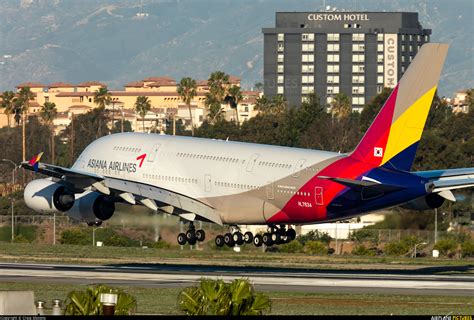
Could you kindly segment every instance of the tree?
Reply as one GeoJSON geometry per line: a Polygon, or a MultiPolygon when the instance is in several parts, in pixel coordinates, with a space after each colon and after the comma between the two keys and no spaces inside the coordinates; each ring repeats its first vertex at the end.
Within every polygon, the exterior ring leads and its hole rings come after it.
{"type": "Polygon", "coordinates": [[[2,95],[2,101],[1,106],[4,110],[4,112],[7,117],[8,126],[10,129],[11,123],[10,115],[14,113],[15,105],[15,100],[16,98],[14,92],[10,91],[4,91],[2,95]]]}
{"type": "Polygon", "coordinates": [[[197,90],[197,85],[195,80],[189,77],[188,77],[181,79],[181,80],[178,86],[177,91],[180,96],[182,100],[186,105],[188,107],[190,119],[191,131],[192,136],[194,136],[194,129],[192,112],[191,107],[191,103],[192,99],[196,96],[197,90]]]}
{"type": "Polygon", "coordinates": [[[100,108],[104,108],[105,110],[106,105],[110,104],[111,100],[111,95],[107,88],[103,87],[100,87],[94,94],[94,103],[100,108]]]}
{"type": "Polygon", "coordinates": [[[225,97],[226,102],[230,103],[231,108],[235,109],[236,115],[237,126],[241,125],[240,124],[239,119],[238,107],[239,103],[243,100],[243,96],[241,90],[242,89],[238,86],[234,85],[228,89],[228,96],[225,97]]]}
{"type": "Polygon", "coordinates": [[[144,133],[145,131],[145,127],[144,125],[145,117],[148,112],[151,108],[151,103],[148,97],[142,96],[138,96],[135,103],[135,109],[138,114],[142,117],[143,131],[144,133]]]}
{"type": "Polygon", "coordinates": [[[206,95],[205,103],[208,108],[208,116],[212,124],[213,123],[222,118],[222,114],[221,105],[224,100],[229,84],[229,76],[221,71],[215,71],[209,76],[208,83],[209,91],[206,95]]]}
{"type": "Polygon", "coordinates": [[[342,93],[339,93],[334,96],[333,102],[332,100],[331,105],[331,114],[334,119],[335,116],[339,122],[341,119],[348,118],[349,116],[352,112],[351,104],[349,99],[346,95],[342,93]]]}
{"type": "Polygon", "coordinates": [[[137,302],[135,298],[122,290],[113,288],[103,285],[98,285],[94,287],[90,286],[84,291],[71,291],[68,295],[65,304],[65,315],[103,315],[102,303],[100,301],[100,296],[102,293],[115,294],[117,295],[117,302],[115,306],[115,315],[131,315],[137,309],[137,302]]]}
{"type": "Polygon", "coordinates": [[[55,104],[51,102],[45,102],[41,109],[40,114],[41,117],[45,123],[45,124],[49,126],[51,133],[51,145],[50,143],[51,149],[50,147],[51,153],[51,161],[53,165],[55,162],[55,156],[54,141],[55,137],[54,132],[54,127],[53,122],[57,115],[57,109],[55,104]]]}
{"type": "Polygon", "coordinates": [[[262,90],[264,86],[262,82],[257,82],[256,84],[255,82],[255,87],[257,91],[262,91],[262,90]]]}
{"type": "Polygon", "coordinates": [[[218,315],[222,316],[237,315],[262,315],[271,310],[271,301],[266,295],[259,293],[255,293],[253,287],[247,279],[235,279],[232,283],[228,284],[221,280],[205,279],[200,280],[199,286],[186,288],[178,295],[178,303],[182,311],[189,315],[218,315]]]}
{"type": "Polygon", "coordinates": [[[19,92],[19,106],[21,106],[22,122],[22,160],[25,161],[26,159],[26,127],[27,115],[29,107],[29,102],[34,98],[34,94],[31,91],[29,87],[23,87],[19,92]]]}

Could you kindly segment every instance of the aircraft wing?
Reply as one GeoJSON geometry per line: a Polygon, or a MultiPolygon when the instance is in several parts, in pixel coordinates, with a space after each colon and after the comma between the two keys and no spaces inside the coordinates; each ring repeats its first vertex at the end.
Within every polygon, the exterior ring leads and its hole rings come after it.
{"type": "Polygon", "coordinates": [[[322,176],[318,176],[317,178],[330,180],[336,182],[340,184],[354,189],[359,190],[363,189],[363,188],[376,191],[390,192],[400,190],[404,188],[399,186],[394,185],[379,183],[371,181],[357,180],[350,179],[346,178],[342,178],[322,176]]]}
{"type": "Polygon", "coordinates": [[[153,210],[158,210],[157,202],[162,206],[168,206],[164,211],[179,215],[188,220],[194,220],[194,216],[199,216],[209,221],[222,225],[222,221],[219,215],[214,208],[200,201],[184,195],[168,190],[159,187],[137,182],[103,176],[79,170],[66,168],[39,162],[34,164],[30,162],[21,162],[21,167],[33,171],[58,179],[73,189],[75,193],[80,193],[88,189],[92,189],[107,195],[113,195],[121,198],[132,205],[138,202],[153,210]],[[175,211],[174,208],[181,209],[175,211]]]}
{"type": "Polygon", "coordinates": [[[465,188],[469,188],[474,187],[474,168],[460,168],[458,169],[452,169],[440,170],[426,171],[412,172],[412,173],[423,177],[429,179],[432,183],[432,192],[438,193],[440,192],[453,190],[465,188]]]}

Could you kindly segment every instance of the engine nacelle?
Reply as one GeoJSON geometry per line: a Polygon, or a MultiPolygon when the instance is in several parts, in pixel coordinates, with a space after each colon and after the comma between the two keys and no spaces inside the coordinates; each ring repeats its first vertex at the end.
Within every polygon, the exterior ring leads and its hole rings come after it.
{"type": "Polygon", "coordinates": [[[78,220],[87,222],[104,221],[109,219],[113,216],[115,209],[115,205],[113,201],[105,195],[97,192],[89,191],[85,191],[84,193],[76,195],[76,200],[73,207],[66,213],[72,218],[78,220]]]}
{"type": "Polygon", "coordinates": [[[67,211],[72,208],[75,202],[75,194],[67,190],[65,186],[61,184],[48,179],[38,179],[30,182],[26,187],[24,193],[24,199],[27,206],[35,211],[45,213],[51,213],[60,211],[63,212],[67,211]]]}
{"type": "Polygon", "coordinates": [[[415,210],[429,210],[439,208],[444,203],[445,199],[437,194],[438,193],[432,193],[424,197],[419,198],[399,206],[406,209],[415,210]]]}

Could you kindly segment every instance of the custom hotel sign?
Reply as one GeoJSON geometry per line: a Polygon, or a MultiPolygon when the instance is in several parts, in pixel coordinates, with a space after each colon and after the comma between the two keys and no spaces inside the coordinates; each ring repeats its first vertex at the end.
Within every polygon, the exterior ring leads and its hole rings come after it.
{"type": "Polygon", "coordinates": [[[368,14],[358,13],[311,13],[306,17],[310,21],[369,21],[368,14]]]}
{"type": "Polygon", "coordinates": [[[398,49],[397,45],[398,43],[397,38],[397,34],[385,34],[384,37],[384,87],[394,88],[398,81],[397,72],[397,66],[398,62],[397,55],[398,49]]]}

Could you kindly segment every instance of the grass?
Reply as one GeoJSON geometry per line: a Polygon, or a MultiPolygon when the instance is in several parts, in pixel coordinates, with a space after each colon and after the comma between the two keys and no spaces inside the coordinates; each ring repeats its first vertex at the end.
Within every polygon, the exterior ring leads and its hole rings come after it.
{"type": "Polygon", "coordinates": [[[98,247],[74,245],[55,245],[0,242],[0,260],[4,262],[68,263],[102,264],[152,263],[193,264],[202,264],[246,266],[293,267],[315,269],[346,269],[350,268],[363,269],[416,269],[421,267],[448,266],[457,267],[461,266],[472,267],[474,259],[466,259],[458,260],[442,258],[437,259],[431,258],[416,258],[373,256],[369,257],[361,256],[321,256],[306,254],[292,254],[273,252],[264,253],[250,246],[246,246],[238,253],[231,250],[212,250],[208,248],[204,250],[191,250],[186,246],[185,250],[180,250],[178,246],[167,249],[158,249],[135,247],[98,247]]]}
{"type": "MultiPolygon", "coordinates": [[[[37,235],[36,226],[28,225],[16,225],[14,229],[15,229],[14,232],[15,236],[20,236],[30,242],[35,240],[37,235]]],[[[11,241],[11,227],[9,226],[2,226],[4,227],[0,227],[0,241],[11,241]]]]}
{"type": "MultiPolygon", "coordinates": [[[[472,314],[474,310],[474,301],[473,297],[410,295],[326,293],[316,292],[306,293],[284,292],[264,292],[272,299],[272,309],[271,314],[278,315],[404,315],[421,315],[472,314]]],[[[181,314],[177,305],[177,297],[181,289],[177,288],[150,288],[115,286],[123,289],[137,299],[138,307],[137,314],[161,314],[174,315],[181,314]]],[[[25,283],[18,283],[2,282],[0,286],[0,290],[34,290],[36,300],[46,301],[46,308],[51,307],[51,299],[59,299],[63,301],[70,290],[85,290],[86,285],[76,285],[25,283]]]]}

